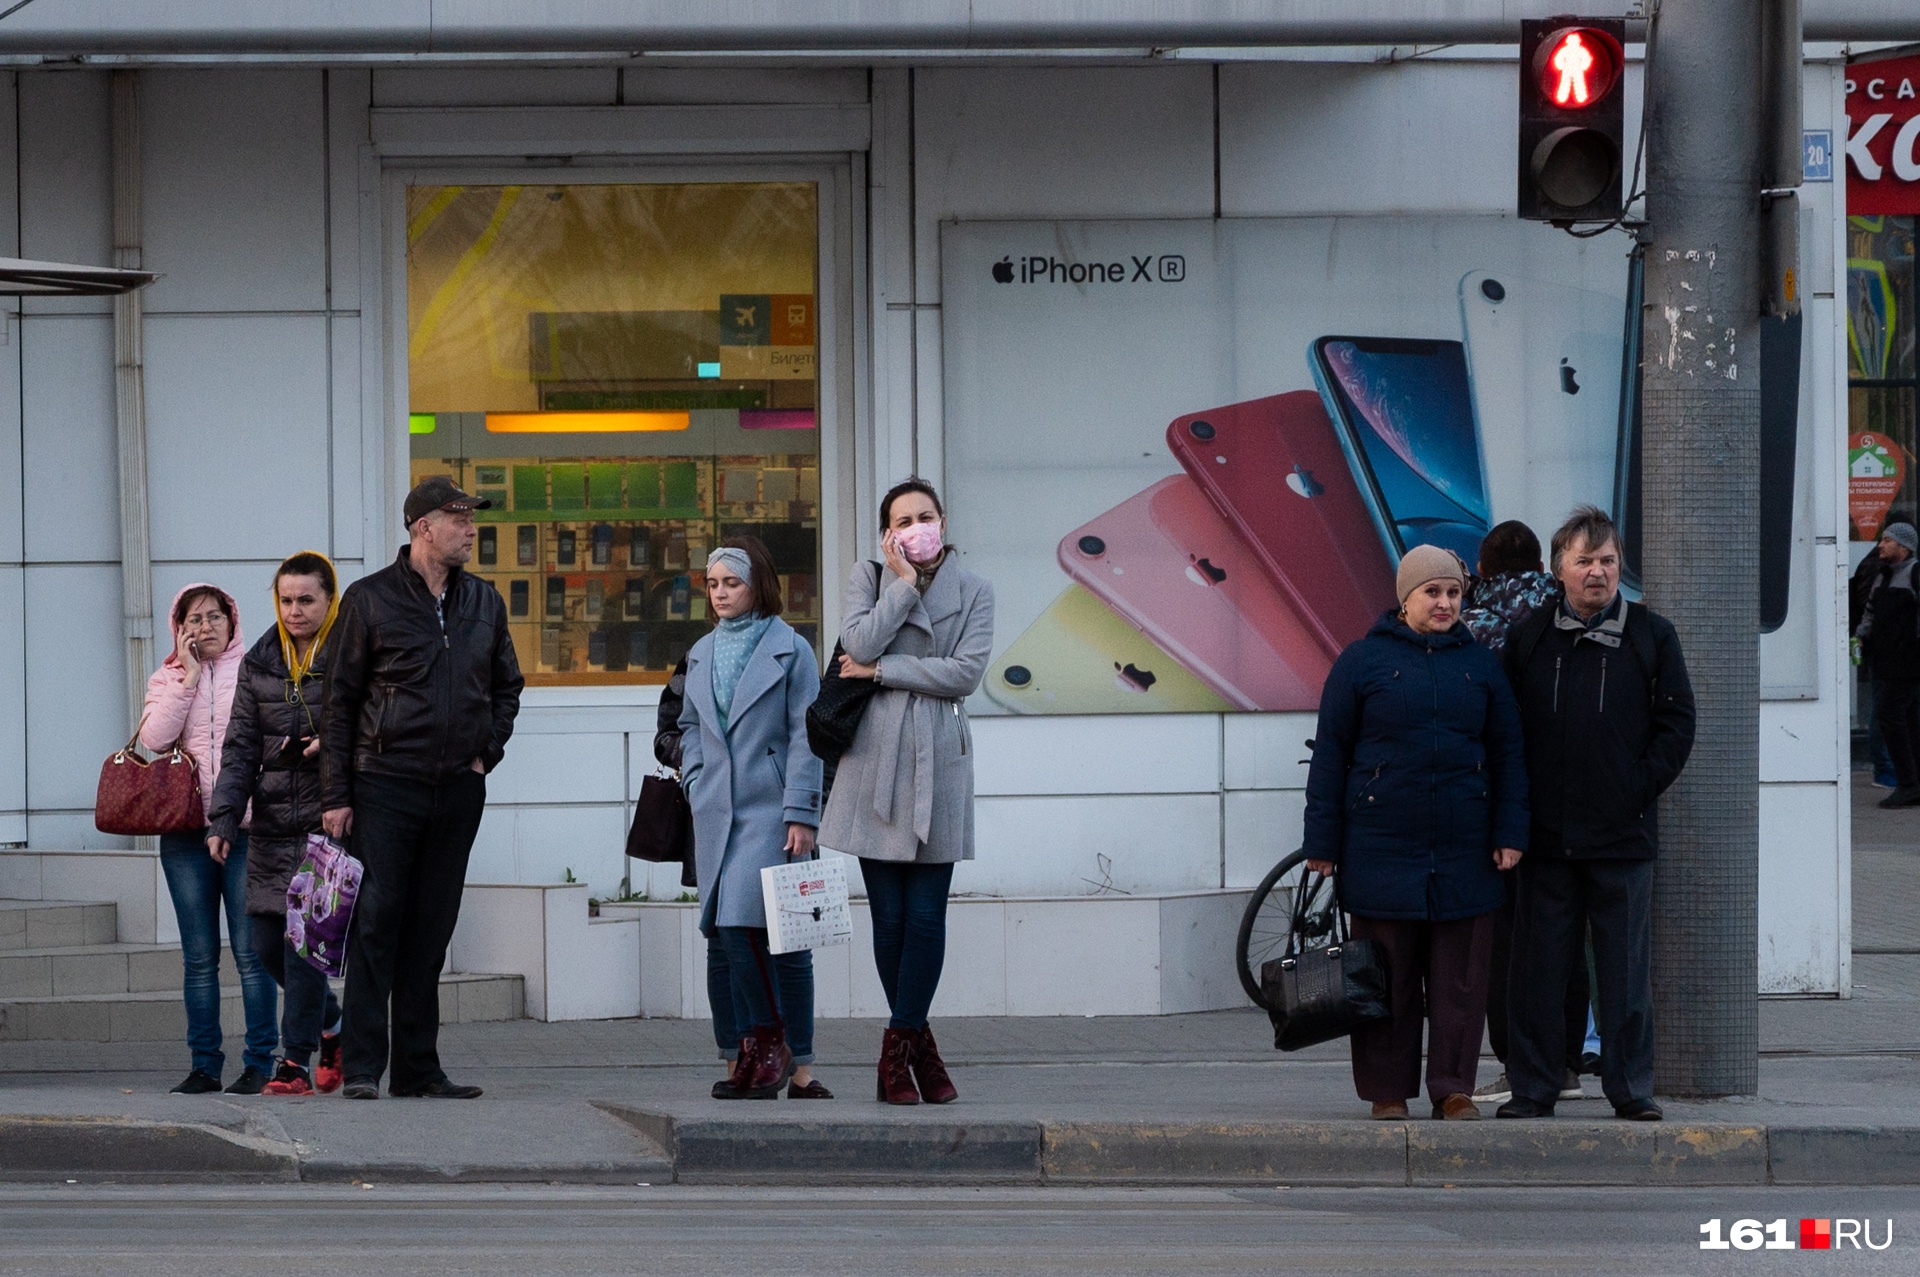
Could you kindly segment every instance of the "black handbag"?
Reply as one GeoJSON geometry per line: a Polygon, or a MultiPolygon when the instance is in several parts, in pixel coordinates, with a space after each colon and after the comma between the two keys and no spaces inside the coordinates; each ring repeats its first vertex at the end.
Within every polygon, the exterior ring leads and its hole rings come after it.
{"type": "MultiPolygon", "coordinates": [[[[843,645],[837,641],[822,678],[818,694],[805,715],[810,750],[830,768],[834,768],[843,754],[851,748],[868,704],[879,687],[877,681],[870,678],[846,679],[840,675],[840,659],[845,654],[843,645]]],[[[876,601],[884,567],[876,562],[876,601]]]]}
{"type": "Polygon", "coordinates": [[[626,844],[626,856],[656,863],[681,862],[690,858],[692,839],[692,815],[690,805],[677,777],[670,774],[651,774],[644,777],[626,844]]]}
{"type": "Polygon", "coordinates": [[[1292,931],[1287,954],[1262,964],[1261,985],[1274,1029],[1275,1049],[1292,1051],[1348,1035],[1366,1022],[1387,1019],[1391,1014],[1385,954],[1371,941],[1350,937],[1343,913],[1335,907],[1332,942],[1318,948],[1303,948],[1301,938],[1305,933],[1304,907],[1312,892],[1296,889],[1292,931]]]}

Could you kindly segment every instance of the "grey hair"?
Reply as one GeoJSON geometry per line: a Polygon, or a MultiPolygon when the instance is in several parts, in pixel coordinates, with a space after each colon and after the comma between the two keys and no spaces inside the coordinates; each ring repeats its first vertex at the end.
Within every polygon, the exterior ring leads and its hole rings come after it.
{"type": "Polygon", "coordinates": [[[1621,544],[1617,527],[1606,512],[1591,504],[1584,504],[1576,507],[1551,538],[1549,570],[1554,576],[1558,575],[1563,554],[1578,541],[1583,543],[1590,549],[1597,549],[1612,541],[1618,550],[1621,544]]]}

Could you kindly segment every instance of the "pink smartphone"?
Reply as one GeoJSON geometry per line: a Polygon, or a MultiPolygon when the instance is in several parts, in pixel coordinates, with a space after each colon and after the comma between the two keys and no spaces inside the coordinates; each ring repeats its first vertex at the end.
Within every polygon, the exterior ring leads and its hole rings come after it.
{"type": "Polygon", "coordinates": [[[1316,636],[1271,582],[1262,566],[1190,478],[1180,474],[1163,480],[1065,536],[1056,553],[1065,571],[1237,709],[1274,711],[1315,709],[1331,661],[1316,636]]]}
{"type": "Polygon", "coordinates": [[[1223,517],[1233,526],[1312,633],[1329,660],[1347,644],[1363,636],[1382,612],[1394,604],[1394,570],[1319,394],[1301,390],[1175,418],[1166,432],[1170,449],[1223,517]]]}

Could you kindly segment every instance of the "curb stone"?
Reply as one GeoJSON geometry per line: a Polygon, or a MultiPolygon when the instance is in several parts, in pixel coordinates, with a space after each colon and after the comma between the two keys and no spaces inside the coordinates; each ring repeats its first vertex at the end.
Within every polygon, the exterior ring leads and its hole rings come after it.
{"type": "Polygon", "coordinates": [[[162,1180],[295,1181],[302,1177],[293,1144],[205,1123],[156,1121],[112,1117],[55,1117],[0,1115],[0,1181],[38,1181],[63,1175],[108,1176],[118,1180],[162,1180]]]}

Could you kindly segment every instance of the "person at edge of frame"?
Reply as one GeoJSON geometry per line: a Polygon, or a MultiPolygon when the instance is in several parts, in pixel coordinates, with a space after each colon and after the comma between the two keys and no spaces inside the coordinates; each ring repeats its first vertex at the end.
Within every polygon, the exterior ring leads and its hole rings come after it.
{"type": "Polygon", "coordinates": [[[1911,523],[1896,522],[1886,526],[1875,551],[1881,565],[1868,581],[1862,612],[1855,631],[1872,684],[1872,719],[1882,738],[1894,771],[1896,786],[1876,804],[1881,808],[1920,807],[1920,621],[1916,617],[1916,552],[1920,550],[1920,534],[1911,523]]]}

